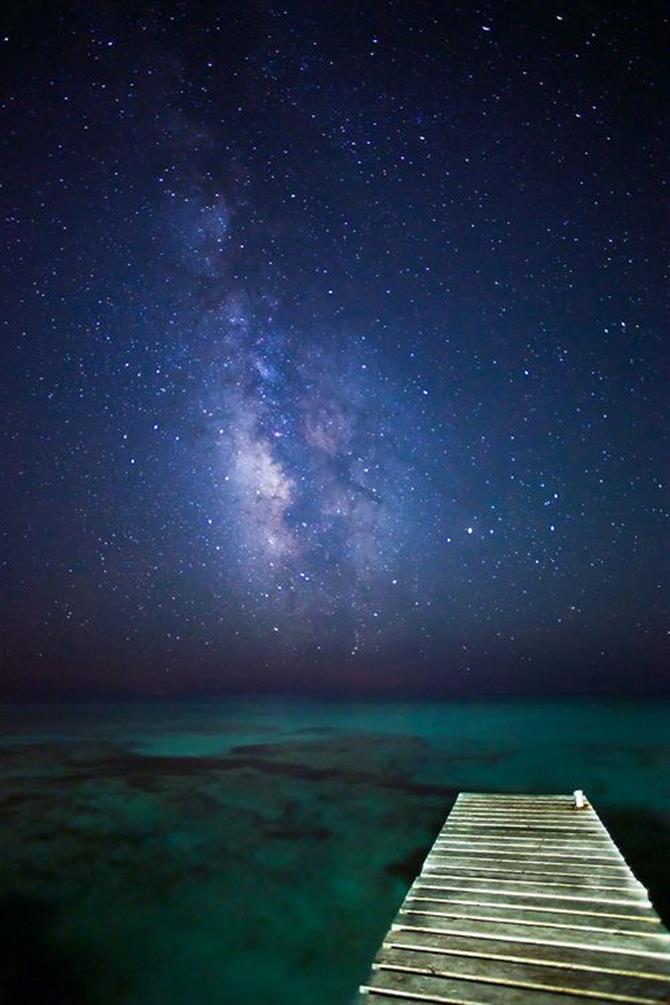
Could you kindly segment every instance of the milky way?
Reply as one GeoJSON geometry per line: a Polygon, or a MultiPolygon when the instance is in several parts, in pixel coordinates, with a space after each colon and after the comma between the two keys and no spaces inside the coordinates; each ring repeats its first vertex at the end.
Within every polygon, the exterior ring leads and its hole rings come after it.
{"type": "Polygon", "coordinates": [[[665,251],[658,213],[666,193],[667,61],[660,45],[662,8],[611,4],[561,10],[523,4],[478,10],[433,4],[162,7],[92,4],[43,11],[39,23],[17,8],[7,23],[3,284],[4,459],[3,658],[7,691],[187,692],[208,689],[299,689],[521,691],[661,686],[667,659],[668,438],[665,251]]]}
{"type": "Polygon", "coordinates": [[[226,554],[233,557],[235,590],[241,604],[255,607],[261,631],[275,633],[274,648],[312,647],[338,640],[353,654],[396,633],[388,613],[401,598],[407,603],[406,550],[413,495],[423,478],[414,457],[426,432],[420,411],[403,402],[400,382],[382,371],[362,332],[287,328],[276,317],[279,305],[260,290],[251,296],[240,282],[231,280],[228,253],[236,243],[234,224],[221,203],[208,207],[195,198],[191,215],[180,218],[179,247],[184,248],[202,315],[183,319],[207,343],[206,398],[201,411],[207,423],[206,441],[213,443],[219,505],[216,518],[227,538],[226,554]]]}

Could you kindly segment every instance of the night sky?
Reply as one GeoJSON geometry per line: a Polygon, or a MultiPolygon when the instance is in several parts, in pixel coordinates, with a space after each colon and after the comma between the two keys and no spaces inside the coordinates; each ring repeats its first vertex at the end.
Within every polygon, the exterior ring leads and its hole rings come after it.
{"type": "Polygon", "coordinates": [[[668,158],[667,7],[661,3],[254,3],[106,4],[18,4],[3,25],[1,339],[3,498],[0,691],[7,695],[193,694],[219,690],[462,694],[661,690],[668,665],[668,287],[665,282],[668,158]]]}

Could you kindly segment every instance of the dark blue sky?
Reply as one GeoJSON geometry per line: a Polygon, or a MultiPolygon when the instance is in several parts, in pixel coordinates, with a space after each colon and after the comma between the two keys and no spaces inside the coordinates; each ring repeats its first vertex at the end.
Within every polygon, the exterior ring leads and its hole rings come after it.
{"type": "Polygon", "coordinates": [[[2,692],[9,694],[190,693],[206,689],[505,692],[659,689],[668,663],[667,216],[668,136],[667,15],[662,4],[263,3],[127,5],[94,3],[44,6],[16,5],[4,25],[2,335],[3,437],[2,692]]]}

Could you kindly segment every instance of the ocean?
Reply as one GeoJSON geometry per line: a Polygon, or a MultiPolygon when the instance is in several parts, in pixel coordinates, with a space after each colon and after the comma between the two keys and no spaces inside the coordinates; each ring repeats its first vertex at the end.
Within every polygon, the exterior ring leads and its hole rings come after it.
{"type": "Polygon", "coordinates": [[[667,923],[670,916],[670,707],[667,703],[597,702],[358,702],[249,698],[171,702],[0,706],[0,1005],[293,1005],[349,1005],[377,947],[459,791],[550,793],[584,789],[667,923]]]}

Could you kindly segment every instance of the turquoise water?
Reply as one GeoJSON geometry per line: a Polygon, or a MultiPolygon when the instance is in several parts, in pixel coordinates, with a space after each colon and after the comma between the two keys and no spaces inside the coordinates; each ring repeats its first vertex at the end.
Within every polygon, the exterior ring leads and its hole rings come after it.
{"type": "Polygon", "coordinates": [[[345,703],[249,699],[192,703],[0,708],[3,736],[0,787],[0,990],[1,1005],[37,1001],[72,1005],[347,1005],[458,791],[563,792],[584,788],[666,919],[670,916],[670,707],[666,704],[345,703]]]}

